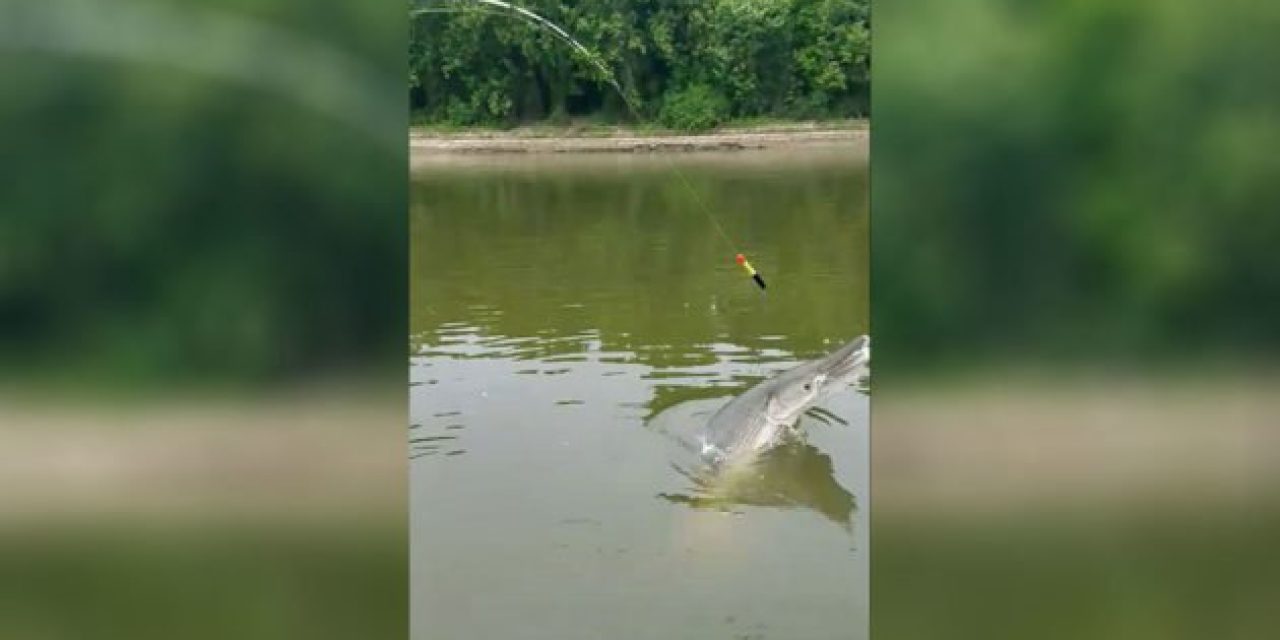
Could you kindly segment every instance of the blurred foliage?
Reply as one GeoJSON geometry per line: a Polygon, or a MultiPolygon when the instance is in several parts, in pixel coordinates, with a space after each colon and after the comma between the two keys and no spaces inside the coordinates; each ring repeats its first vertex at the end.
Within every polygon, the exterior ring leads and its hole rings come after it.
{"type": "MultiPolygon", "coordinates": [[[[0,387],[7,410],[0,434],[35,454],[1,498],[6,525],[0,535],[0,638],[403,638],[407,631],[407,557],[402,512],[379,513],[350,526],[341,494],[324,514],[279,522],[277,515],[243,510],[259,492],[313,480],[281,465],[259,475],[243,455],[220,455],[214,442],[238,428],[262,434],[282,425],[322,428],[307,417],[308,393],[266,404],[235,396],[207,412],[191,403],[213,381],[255,391],[321,371],[352,383],[350,373],[404,372],[406,158],[402,74],[405,43],[403,6],[328,0],[5,0],[0,6],[0,166],[0,387]],[[176,497],[170,519],[164,501],[141,496],[156,478],[137,474],[118,451],[95,449],[92,443],[114,435],[128,426],[138,455],[183,486],[199,486],[202,466],[241,481],[243,499],[212,502],[176,497]],[[159,410],[133,421],[110,416],[118,395],[159,410]],[[192,459],[165,456],[164,436],[178,433],[192,459]],[[94,495],[91,513],[75,512],[79,489],[94,495]],[[92,432],[87,445],[61,426],[92,432]]],[[[403,433],[401,400],[385,412],[337,423],[377,442],[380,433],[403,433]]],[[[257,451],[266,462],[307,455],[311,441],[284,450],[257,451]]],[[[378,403],[350,393],[357,385],[325,388],[330,397],[361,406],[378,403]]],[[[388,449],[388,465],[402,461],[403,448],[388,449]]],[[[384,487],[395,500],[404,484],[384,487]]]]}
{"type": "Polygon", "coordinates": [[[992,0],[961,4],[917,0],[885,7],[877,38],[883,83],[877,90],[876,175],[876,310],[878,335],[897,357],[926,361],[1028,348],[1046,355],[1141,357],[1202,348],[1280,348],[1280,276],[1273,239],[1279,238],[1280,161],[1271,149],[1280,138],[1280,88],[1274,81],[1280,50],[1271,35],[1280,24],[1280,10],[1251,3],[1201,4],[1087,0],[1035,5],[992,0]]]}
{"type": "Polygon", "coordinates": [[[1280,180],[1280,90],[1275,71],[1280,62],[1280,5],[1240,1],[1216,3],[1086,0],[1053,3],[994,0],[960,3],[912,0],[878,6],[875,160],[874,313],[882,364],[893,367],[1001,357],[1142,361],[1201,355],[1268,357],[1280,350],[1280,180]]]}
{"type": "MultiPolygon", "coordinates": [[[[592,60],[532,21],[468,0],[436,0],[409,4],[431,11],[413,16],[410,40],[410,103],[417,121],[463,125],[500,125],[591,116],[607,121],[651,120],[662,110],[679,110],[680,96],[722,95],[728,117],[831,118],[859,117],[868,114],[870,47],[869,0],[717,0],[709,3],[684,0],[614,0],[568,4],[549,0],[532,0],[516,3],[562,27],[592,53],[592,60]],[[639,113],[632,115],[623,99],[607,81],[613,78],[639,113]],[[594,62],[609,70],[607,76],[594,62]]],[[[706,118],[684,118],[672,111],[672,126],[707,124],[706,118]]],[[[697,106],[702,114],[710,103],[703,98],[697,106]]]]}
{"type": "Polygon", "coordinates": [[[1148,514],[1119,523],[1046,512],[1013,519],[983,517],[961,522],[918,521],[887,516],[875,528],[872,637],[906,640],[942,638],[997,640],[1009,639],[1192,640],[1203,638],[1261,639],[1274,637],[1280,614],[1274,604],[1280,596],[1280,557],[1273,544],[1280,527],[1273,508],[1262,514],[1228,510],[1173,517],[1148,514]]]}
{"type": "Polygon", "coordinates": [[[9,638],[128,638],[134,640],[180,638],[201,639],[298,639],[403,638],[407,635],[407,561],[402,530],[322,530],[300,526],[296,529],[262,530],[258,529],[134,531],[100,529],[91,540],[66,531],[0,533],[0,550],[6,557],[5,580],[0,580],[0,635],[9,638]]]}
{"type": "Polygon", "coordinates": [[[340,1],[85,2],[28,0],[0,8],[0,20],[23,29],[0,28],[0,75],[6,79],[0,102],[0,149],[6,183],[0,201],[0,368],[24,371],[24,377],[85,377],[98,381],[260,380],[329,368],[390,362],[403,349],[405,119],[398,76],[379,77],[378,70],[403,64],[403,39],[376,29],[390,14],[340,1]],[[167,54],[183,42],[191,51],[187,58],[167,54]],[[328,66],[318,70],[302,64],[318,56],[328,66]],[[364,92],[358,100],[335,92],[364,92]],[[156,34],[156,24],[177,30],[156,34]]]}
{"type": "MultiPolygon", "coordinates": [[[[1217,431],[1218,423],[1174,425],[1162,420],[1163,396],[1201,397],[1238,421],[1260,420],[1223,457],[1226,465],[1273,440],[1269,406],[1242,358],[1273,365],[1280,352],[1280,180],[1280,88],[1275,70],[1280,62],[1280,5],[1236,0],[1217,3],[1093,0],[1059,2],[903,0],[876,5],[876,128],[873,144],[872,320],[877,350],[875,430],[905,447],[926,448],[925,420],[934,421],[991,474],[1030,497],[1005,505],[1001,488],[966,503],[964,478],[913,466],[910,456],[876,458],[873,469],[898,469],[898,477],[935,475],[934,502],[892,511],[894,501],[878,498],[873,535],[873,635],[878,638],[1270,638],[1277,627],[1276,502],[1222,489],[1195,497],[1175,488],[1154,505],[1138,486],[1102,482],[1108,497],[1133,497],[1133,506],[1109,507],[1085,494],[1065,509],[1053,499],[1073,490],[1009,464],[1008,451],[1091,478],[1106,464],[1151,470],[1157,487],[1162,472],[1172,485],[1206,463],[1195,454],[1195,430],[1217,431]],[[1008,442],[983,424],[1032,429],[1093,427],[1088,456],[1053,436],[1008,442]],[[1190,383],[1147,395],[1127,394],[1116,369],[1189,376],[1190,383]],[[1075,366],[1092,374],[1103,368],[1102,391],[1081,396],[1062,390],[1075,366]],[[1191,444],[1186,455],[1151,442],[1145,428],[1191,444]],[[913,402],[927,393],[947,410],[909,418],[913,402]],[[1053,400],[1025,404],[1028,384],[1046,386],[1053,400]],[[942,383],[928,377],[948,369],[958,374],[942,383]]],[[[883,470],[873,481],[878,496],[895,494],[883,470]]],[[[1246,480],[1252,474],[1243,466],[1222,471],[1246,480]]],[[[1274,494],[1272,475],[1255,480],[1274,494]]]]}

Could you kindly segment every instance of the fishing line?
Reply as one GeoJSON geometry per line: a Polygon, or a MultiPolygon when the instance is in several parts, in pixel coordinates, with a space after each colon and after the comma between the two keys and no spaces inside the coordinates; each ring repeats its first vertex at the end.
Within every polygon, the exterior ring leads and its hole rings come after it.
{"type": "MultiPolygon", "coordinates": [[[[475,11],[486,14],[513,15],[530,20],[548,30],[559,39],[568,44],[604,75],[603,80],[613,87],[637,123],[645,120],[619,83],[610,68],[592,52],[555,23],[527,9],[499,0],[469,0],[470,7],[421,7],[410,12],[410,17],[431,13],[456,13],[475,11]]],[[[666,154],[660,153],[668,169],[675,175],[725,244],[735,255],[735,262],[740,266],[762,291],[766,289],[766,284],[762,276],[749,262],[691,182],[666,154]]],[[[460,3],[468,0],[443,0],[452,3],[460,3]]]]}

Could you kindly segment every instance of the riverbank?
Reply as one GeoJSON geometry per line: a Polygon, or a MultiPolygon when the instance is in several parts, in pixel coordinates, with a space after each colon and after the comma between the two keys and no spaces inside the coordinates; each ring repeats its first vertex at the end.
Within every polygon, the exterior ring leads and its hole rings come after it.
{"type": "Polygon", "coordinates": [[[443,131],[426,128],[410,128],[409,139],[411,157],[449,154],[599,153],[623,153],[736,151],[785,148],[848,143],[864,147],[869,145],[870,128],[866,120],[834,123],[794,123],[735,128],[729,127],[702,134],[690,134],[609,127],[532,127],[501,131],[443,131]]]}

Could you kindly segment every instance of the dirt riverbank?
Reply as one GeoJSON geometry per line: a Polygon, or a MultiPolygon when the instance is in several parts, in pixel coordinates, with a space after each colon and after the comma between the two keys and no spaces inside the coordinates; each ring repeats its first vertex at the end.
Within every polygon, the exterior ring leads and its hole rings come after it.
{"type": "Polygon", "coordinates": [[[703,134],[651,134],[627,130],[551,131],[543,129],[519,129],[502,132],[445,133],[418,129],[410,129],[409,141],[411,156],[446,154],[604,153],[624,153],[734,151],[760,149],[772,149],[844,143],[859,145],[869,145],[870,129],[864,125],[830,128],[801,125],[787,125],[736,130],[732,129],[703,134]]]}

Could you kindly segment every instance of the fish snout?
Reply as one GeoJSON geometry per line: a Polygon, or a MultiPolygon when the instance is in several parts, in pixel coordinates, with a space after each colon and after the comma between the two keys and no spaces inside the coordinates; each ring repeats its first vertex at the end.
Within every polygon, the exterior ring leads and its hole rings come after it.
{"type": "Polygon", "coordinates": [[[828,363],[828,376],[833,379],[846,382],[855,381],[863,377],[870,362],[871,354],[870,337],[866,334],[855,339],[832,355],[828,363]]]}

